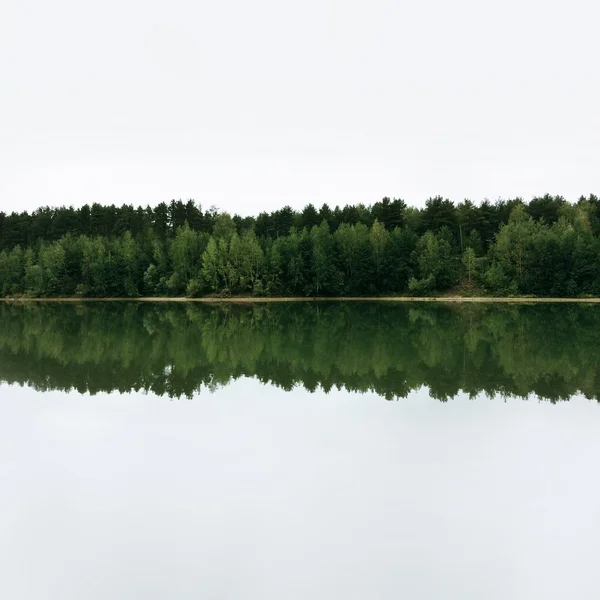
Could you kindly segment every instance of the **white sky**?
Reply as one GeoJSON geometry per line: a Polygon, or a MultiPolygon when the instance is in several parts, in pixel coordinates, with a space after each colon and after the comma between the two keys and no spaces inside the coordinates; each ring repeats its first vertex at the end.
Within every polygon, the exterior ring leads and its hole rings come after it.
{"type": "Polygon", "coordinates": [[[560,194],[574,201],[580,194],[600,193],[600,76],[597,32],[600,10],[596,1],[511,0],[493,3],[472,0],[401,2],[397,0],[284,2],[273,0],[203,2],[176,1],[107,0],[103,2],[0,0],[0,211],[32,209],[41,205],[82,204],[87,202],[144,204],[192,197],[204,205],[249,215],[285,205],[371,203],[386,195],[404,198],[409,204],[422,205],[427,197],[440,194],[453,200],[560,194]]]}

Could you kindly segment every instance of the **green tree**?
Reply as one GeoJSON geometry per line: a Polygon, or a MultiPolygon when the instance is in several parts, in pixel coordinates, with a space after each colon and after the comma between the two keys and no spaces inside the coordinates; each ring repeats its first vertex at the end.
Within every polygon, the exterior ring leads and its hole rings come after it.
{"type": "Polygon", "coordinates": [[[25,273],[25,259],[23,250],[17,244],[8,254],[5,250],[0,255],[0,283],[2,296],[15,295],[23,293],[23,281],[25,273]]]}
{"type": "Polygon", "coordinates": [[[354,225],[344,223],[339,226],[334,235],[340,267],[343,277],[343,294],[360,294],[368,291],[371,273],[370,272],[371,251],[368,227],[361,223],[354,225]]]}
{"type": "Polygon", "coordinates": [[[221,260],[219,255],[219,251],[216,240],[211,236],[209,240],[205,251],[202,256],[202,275],[207,284],[210,291],[216,292],[220,289],[221,279],[220,275],[221,265],[221,260]]]}
{"type": "Polygon", "coordinates": [[[66,255],[65,250],[60,242],[54,242],[47,244],[42,242],[39,252],[38,258],[38,262],[42,272],[42,277],[43,283],[42,294],[46,296],[58,296],[64,288],[64,282],[66,267],[66,255]]]}
{"type": "Polygon", "coordinates": [[[528,270],[533,254],[534,239],[541,228],[547,227],[542,223],[536,223],[526,212],[524,206],[518,204],[511,212],[508,223],[502,226],[496,237],[496,241],[491,250],[491,270],[486,276],[489,285],[496,291],[508,291],[509,286],[512,293],[529,293],[528,278],[530,274],[528,270]]]}
{"type": "Polygon", "coordinates": [[[474,250],[470,247],[468,247],[463,254],[462,259],[462,263],[466,271],[469,283],[472,283],[477,269],[477,258],[474,250]]]}
{"type": "Polygon", "coordinates": [[[382,290],[382,284],[386,262],[389,238],[389,234],[382,223],[376,219],[371,228],[369,235],[369,241],[371,246],[372,252],[375,280],[375,289],[379,294],[382,290]]]}
{"type": "Polygon", "coordinates": [[[214,217],[213,234],[216,239],[225,239],[228,243],[235,232],[236,234],[236,227],[231,216],[227,213],[219,213],[214,217]]]}
{"type": "Polygon", "coordinates": [[[409,280],[414,275],[417,268],[415,258],[415,252],[418,240],[418,235],[412,230],[407,227],[394,229],[390,235],[388,245],[386,273],[386,289],[394,293],[400,293],[407,290],[409,280]]]}
{"type": "Polygon", "coordinates": [[[332,295],[340,291],[341,285],[341,275],[332,259],[334,255],[334,241],[326,221],[324,221],[318,226],[313,226],[310,235],[310,239],[312,243],[312,279],[310,289],[315,295],[332,295]]]}
{"type": "Polygon", "coordinates": [[[178,228],[176,235],[169,245],[169,256],[172,267],[172,273],[168,284],[175,294],[182,293],[186,290],[190,280],[197,279],[201,271],[202,265],[202,255],[208,242],[203,239],[203,235],[191,229],[187,221],[183,226],[178,228]]]}
{"type": "MultiPolygon", "coordinates": [[[[457,269],[456,258],[453,253],[449,240],[448,232],[443,227],[437,235],[430,231],[426,232],[419,240],[415,252],[420,280],[428,283],[426,287],[442,290],[447,289],[456,283],[457,279],[457,269]]],[[[413,290],[417,284],[413,282],[413,290]]]]}

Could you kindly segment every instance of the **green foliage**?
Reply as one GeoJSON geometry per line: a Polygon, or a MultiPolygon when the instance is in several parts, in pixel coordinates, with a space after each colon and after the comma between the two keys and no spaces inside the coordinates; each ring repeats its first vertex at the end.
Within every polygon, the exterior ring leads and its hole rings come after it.
{"type": "Polygon", "coordinates": [[[194,298],[202,295],[203,291],[203,286],[202,281],[198,278],[193,278],[188,282],[186,289],[186,296],[189,297],[194,298]]]}
{"type": "Polygon", "coordinates": [[[600,200],[594,195],[569,205],[563,198],[546,195],[526,204],[520,199],[475,205],[467,199],[457,206],[439,196],[428,200],[422,210],[406,206],[402,200],[385,198],[370,207],[363,205],[330,208],[326,203],[318,210],[310,203],[299,213],[288,207],[253,218],[203,210],[192,201],[163,203],[152,209],[95,205],[81,208],[41,209],[31,214],[0,214],[0,296],[58,297],[63,296],[117,297],[207,295],[359,296],[409,294],[428,295],[449,291],[469,282],[469,292],[510,295],[561,296],[600,295],[600,200]]]}
{"type": "Polygon", "coordinates": [[[375,291],[381,290],[384,273],[386,267],[387,249],[389,238],[389,234],[384,225],[376,219],[371,228],[369,235],[369,240],[371,248],[375,278],[375,291]]]}
{"type": "Polygon", "coordinates": [[[413,277],[409,279],[408,285],[408,289],[412,296],[427,296],[433,292],[436,287],[436,282],[434,274],[429,274],[428,276],[420,279],[417,279],[413,277]]]}
{"type": "Polygon", "coordinates": [[[236,227],[231,216],[227,213],[222,213],[217,215],[214,221],[213,234],[215,238],[220,239],[226,239],[228,242],[236,231],[236,227]]]}
{"type": "Polygon", "coordinates": [[[426,232],[420,239],[415,250],[420,279],[424,281],[435,281],[435,287],[439,290],[444,290],[449,288],[457,282],[457,257],[452,248],[450,238],[448,227],[443,226],[436,235],[431,231],[426,232]]]}
{"type": "Polygon", "coordinates": [[[213,237],[211,237],[202,256],[202,274],[209,288],[212,292],[216,292],[219,289],[221,280],[220,274],[221,270],[221,262],[217,243],[213,237]]]}
{"type": "Polygon", "coordinates": [[[317,296],[329,296],[339,294],[342,288],[342,275],[335,263],[335,242],[333,237],[330,233],[329,226],[326,221],[322,221],[319,226],[313,226],[310,235],[310,243],[312,247],[310,262],[312,276],[306,289],[307,294],[317,296]]]}
{"type": "Polygon", "coordinates": [[[25,266],[24,254],[20,246],[17,246],[9,253],[3,250],[0,254],[0,287],[3,296],[12,295],[17,295],[23,293],[23,288],[26,264],[25,266]]]}
{"type": "Polygon", "coordinates": [[[192,279],[197,279],[201,271],[201,259],[208,242],[204,235],[196,232],[192,230],[186,221],[184,225],[178,229],[174,239],[170,242],[169,249],[169,255],[172,272],[168,285],[175,294],[180,294],[185,290],[192,279]]]}
{"type": "Polygon", "coordinates": [[[334,235],[337,252],[338,262],[343,281],[342,293],[346,294],[353,293],[369,293],[368,284],[370,278],[371,258],[371,249],[368,228],[363,224],[350,225],[344,222],[337,230],[334,235]]]}
{"type": "Polygon", "coordinates": [[[462,262],[468,277],[469,282],[472,282],[474,280],[477,270],[477,260],[476,256],[475,251],[472,247],[468,247],[463,254],[462,258],[462,262]]]}
{"type": "Polygon", "coordinates": [[[409,280],[414,274],[417,268],[415,252],[419,238],[417,234],[408,227],[394,229],[390,235],[387,250],[387,262],[385,274],[386,282],[384,288],[386,292],[397,293],[401,293],[407,290],[409,280]]]}

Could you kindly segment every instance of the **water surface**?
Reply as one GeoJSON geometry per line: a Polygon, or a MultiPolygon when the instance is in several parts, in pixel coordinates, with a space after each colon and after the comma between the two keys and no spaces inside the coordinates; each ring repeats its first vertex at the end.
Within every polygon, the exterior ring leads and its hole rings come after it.
{"type": "Polygon", "coordinates": [[[251,377],[288,391],[299,385],[307,390],[340,388],[350,391],[372,391],[389,400],[404,397],[412,390],[427,386],[432,397],[446,401],[462,391],[473,396],[479,394],[527,397],[530,393],[551,401],[566,400],[579,391],[589,398],[600,398],[600,305],[488,305],[364,303],[303,303],[209,306],[194,304],[101,303],[97,304],[0,305],[0,380],[27,385],[37,389],[87,392],[144,390],[175,398],[196,396],[203,385],[216,389],[242,376],[251,377]]]}
{"type": "Polygon", "coordinates": [[[131,304],[125,305],[0,306],[0,512],[0,596],[13,599],[305,598],[462,599],[597,598],[600,593],[596,565],[600,542],[600,514],[595,459],[600,453],[598,390],[600,314],[595,306],[473,306],[305,305],[212,307],[131,304]]]}

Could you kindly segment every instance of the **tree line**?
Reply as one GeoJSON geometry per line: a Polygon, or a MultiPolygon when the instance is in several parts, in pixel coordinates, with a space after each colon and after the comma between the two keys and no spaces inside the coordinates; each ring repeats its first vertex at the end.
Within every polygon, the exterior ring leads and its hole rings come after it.
{"type": "Polygon", "coordinates": [[[407,206],[403,200],[386,198],[370,206],[360,205],[330,208],[326,203],[319,210],[309,203],[301,212],[288,207],[249,218],[203,208],[192,200],[142,208],[93,205],[77,208],[43,208],[31,213],[0,214],[0,296],[56,297],[61,296],[104,297],[236,295],[275,296],[357,296],[411,294],[420,296],[441,293],[554,296],[600,296],[600,199],[592,194],[571,204],[561,197],[548,195],[525,202],[521,199],[475,204],[467,200],[457,205],[441,197],[430,198],[422,209],[407,206]]]}
{"type": "Polygon", "coordinates": [[[213,390],[241,377],[251,377],[289,391],[299,385],[310,391],[338,389],[359,392],[373,392],[389,400],[405,397],[412,391],[426,385],[432,397],[444,402],[462,391],[473,398],[479,395],[529,397],[531,393],[554,402],[568,399],[576,392],[600,401],[600,313],[594,305],[554,304],[527,305],[390,303],[289,303],[204,306],[199,304],[131,303],[57,304],[0,304],[0,381],[33,387],[39,390],[76,390],[82,393],[148,391],[171,397],[193,397],[203,390],[213,390]]]}

